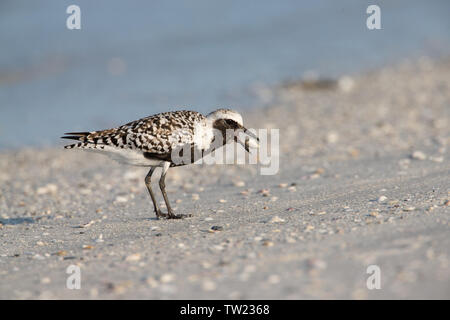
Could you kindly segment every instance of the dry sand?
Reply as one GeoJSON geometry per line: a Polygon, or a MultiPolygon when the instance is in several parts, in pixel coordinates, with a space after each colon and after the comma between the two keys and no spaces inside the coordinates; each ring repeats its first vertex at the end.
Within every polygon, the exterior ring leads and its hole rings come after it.
{"type": "Polygon", "coordinates": [[[252,128],[280,128],[280,172],[275,176],[261,176],[256,166],[192,166],[170,170],[167,181],[169,196],[178,213],[193,213],[193,218],[181,220],[156,220],[143,181],[146,170],[121,166],[100,155],[54,148],[45,150],[31,149],[3,152],[0,156],[0,299],[109,298],[195,299],[200,298],[249,299],[346,298],[450,298],[450,239],[449,235],[450,191],[450,60],[435,62],[424,58],[365,74],[332,81],[301,81],[286,83],[277,88],[258,88],[264,109],[245,113],[244,120],[252,128]],[[73,264],[81,267],[81,290],[66,289],[66,268],[73,264]],[[367,266],[377,264],[381,271],[381,290],[367,290],[367,266]]]}

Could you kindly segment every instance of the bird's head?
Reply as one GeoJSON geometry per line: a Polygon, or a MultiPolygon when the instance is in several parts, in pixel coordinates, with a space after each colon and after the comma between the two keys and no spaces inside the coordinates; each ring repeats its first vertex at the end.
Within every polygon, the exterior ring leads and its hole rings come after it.
{"type": "Polygon", "coordinates": [[[224,139],[224,143],[229,142],[225,139],[234,139],[234,141],[239,142],[245,149],[248,153],[250,147],[258,148],[259,142],[259,138],[249,130],[243,126],[243,120],[241,115],[237,112],[233,110],[229,109],[219,109],[214,111],[207,115],[207,117],[212,123],[214,129],[220,130],[224,139]],[[232,135],[226,135],[227,130],[231,130],[235,133],[232,135]],[[245,134],[248,138],[247,137],[243,138],[241,133],[245,134]]]}

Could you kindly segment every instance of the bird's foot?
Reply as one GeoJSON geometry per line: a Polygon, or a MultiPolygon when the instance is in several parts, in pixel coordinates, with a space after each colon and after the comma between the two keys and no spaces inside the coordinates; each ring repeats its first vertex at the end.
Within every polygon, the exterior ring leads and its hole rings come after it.
{"type": "Polygon", "coordinates": [[[158,210],[156,213],[157,218],[159,219],[163,218],[170,219],[181,219],[185,218],[192,217],[192,214],[174,214],[174,213],[170,211],[167,213],[162,213],[162,212],[158,210]]]}
{"type": "Polygon", "coordinates": [[[158,219],[165,218],[169,215],[165,213],[163,213],[158,209],[159,210],[155,210],[157,220],[158,219]]]}
{"type": "Polygon", "coordinates": [[[192,217],[192,214],[173,214],[173,213],[169,215],[168,214],[167,219],[182,219],[190,217],[192,217]]]}

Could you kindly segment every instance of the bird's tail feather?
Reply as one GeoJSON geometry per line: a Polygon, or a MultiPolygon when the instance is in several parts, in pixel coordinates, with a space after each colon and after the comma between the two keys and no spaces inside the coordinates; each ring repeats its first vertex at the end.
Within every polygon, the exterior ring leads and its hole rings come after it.
{"type": "Polygon", "coordinates": [[[63,139],[70,139],[84,141],[86,138],[90,133],[91,132],[68,132],[70,133],[65,133],[64,136],[60,137],[63,139]]]}
{"type": "Polygon", "coordinates": [[[69,145],[64,146],[65,149],[69,149],[80,148],[84,149],[85,148],[89,148],[89,143],[88,136],[92,133],[90,132],[68,132],[70,133],[66,133],[60,138],[64,139],[68,139],[82,141],[79,143],[77,143],[69,145]]]}
{"type": "Polygon", "coordinates": [[[65,148],[70,149],[74,148],[93,149],[105,149],[101,146],[112,145],[110,144],[117,146],[117,140],[118,138],[112,135],[113,131],[111,130],[101,130],[103,131],[81,132],[74,132],[64,133],[66,134],[60,138],[64,139],[68,139],[80,141],[80,143],[78,143],[66,146],[65,148]]]}

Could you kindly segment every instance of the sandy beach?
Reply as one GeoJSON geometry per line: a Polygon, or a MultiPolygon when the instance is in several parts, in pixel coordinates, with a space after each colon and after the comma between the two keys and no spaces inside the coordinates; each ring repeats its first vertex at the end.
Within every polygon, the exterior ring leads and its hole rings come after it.
{"type": "Polygon", "coordinates": [[[263,109],[243,112],[244,121],[249,128],[280,129],[280,161],[278,174],[263,176],[255,165],[194,165],[170,170],[166,182],[170,199],[177,213],[190,213],[194,217],[181,220],[156,220],[144,182],[146,169],[122,166],[100,155],[74,150],[66,151],[55,136],[55,147],[42,149],[34,148],[0,152],[0,299],[7,299],[130,299],[383,299],[450,298],[450,59],[436,61],[420,58],[358,75],[344,76],[336,80],[310,78],[256,89],[263,109]],[[378,265],[381,271],[381,289],[369,290],[366,285],[369,265],[378,265]],[[81,271],[81,290],[66,288],[69,265],[79,266],[81,271]]]}

